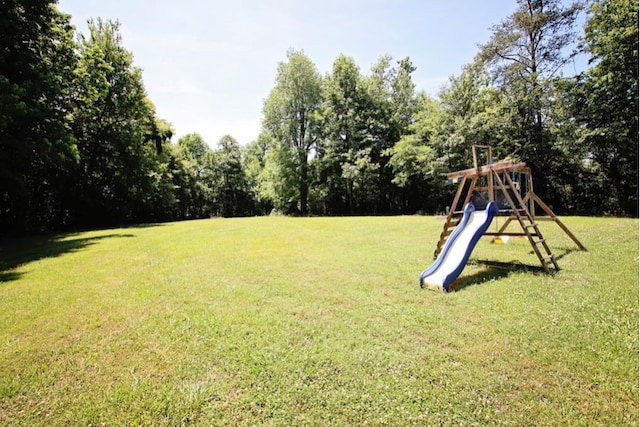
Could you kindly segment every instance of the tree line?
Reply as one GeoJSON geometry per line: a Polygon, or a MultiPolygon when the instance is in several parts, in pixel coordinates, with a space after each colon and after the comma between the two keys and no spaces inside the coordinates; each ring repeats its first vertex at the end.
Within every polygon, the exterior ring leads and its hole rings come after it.
{"type": "Polygon", "coordinates": [[[275,84],[264,103],[262,131],[256,140],[243,147],[229,134],[212,147],[197,132],[182,137],[174,144],[171,123],[158,117],[144,87],[141,69],[133,65],[133,55],[123,45],[117,21],[90,20],[87,34],[77,34],[68,15],[57,9],[55,1],[35,0],[27,2],[11,0],[0,3],[0,152],[3,160],[0,172],[0,230],[4,233],[177,220],[215,216],[240,216],[276,213],[299,215],[351,215],[433,213],[446,210],[454,190],[444,182],[443,173],[470,167],[472,144],[492,145],[496,159],[522,160],[532,167],[536,192],[559,213],[638,215],[638,3],[631,0],[597,0],[567,5],[558,0],[517,0],[517,10],[492,28],[491,40],[479,46],[477,55],[433,97],[417,89],[411,78],[416,69],[409,57],[397,61],[385,55],[364,74],[351,56],[338,55],[329,73],[322,75],[303,51],[291,50],[277,68],[275,84]],[[567,73],[567,66],[578,53],[590,57],[589,68],[581,73],[567,73]],[[575,21],[585,7],[588,15],[583,29],[575,21]]]}

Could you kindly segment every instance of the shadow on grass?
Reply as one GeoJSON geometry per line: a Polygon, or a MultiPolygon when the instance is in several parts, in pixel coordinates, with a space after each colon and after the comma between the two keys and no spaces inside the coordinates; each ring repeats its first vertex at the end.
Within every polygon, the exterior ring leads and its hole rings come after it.
{"type": "Polygon", "coordinates": [[[134,237],[133,234],[114,233],[95,237],[68,239],[69,235],[60,235],[45,237],[31,237],[12,239],[4,241],[0,241],[0,283],[18,280],[23,274],[14,271],[18,266],[42,259],[56,257],[69,253],[76,252],[94,244],[103,239],[112,238],[134,237]]]}
{"type": "MultiPolygon", "coordinates": [[[[474,260],[473,264],[487,267],[483,270],[471,275],[460,278],[456,283],[455,291],[461,290],[469,286],[480,284],[484,282],[505,277],[514,272],[524,272],[531,273],[535,275],[542,275],[547,274],[544,268],[540,265],[531,265],[523,264],[517,261],[504,262],[485,260],[474,260]]],[[[577,248],[565,248],[562,253],[555,255],[556,262],[574,252],[581,250],[577,248]]],[[[535,256],[534,251],[528,253],[535,256]]]]}
{"type": "Polygon", "coordinates": [[[473,274],[462,277],[456,281],[455,288],[455,292],[460,291],[470,286],[481,284],[485,282],[506,277],[515,272],[524,272],[531,273],[535,275],[547,274],[542,266],[535,266],[522,264],[515,261],[511,262],[503,262],[483,260],[477,260],[472,263],[486,268],[473,274]]]}
{"type": "MultiPolygon", "coordinates": [[[[557,254],[559,253],[554,252],[556,261],[560,260],[566,256],[574,252],[581,252],[582,250],[578,248],[573,247],[571,248],[564,248],[562,253],[557,254]]],[[[528,253],[535,256],[535,255],[533,251],[533,250],[528,253]]]]}

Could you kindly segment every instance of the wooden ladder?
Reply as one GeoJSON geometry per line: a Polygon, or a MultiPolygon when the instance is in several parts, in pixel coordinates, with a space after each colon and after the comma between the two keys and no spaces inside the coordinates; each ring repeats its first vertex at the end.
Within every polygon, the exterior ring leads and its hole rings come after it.
{"type": "Polygon", "coordinates": [[[551,273],[551,266],[557,272],[559,268],[555,257],[542,234],[532,214],[526,207],[526,203],[521,197],[508,173],[503,174],[506,179],[506,186],[499,173],[494,170],[494,175],[497,185],[502,191],[512,210],[512,214],[519,223],[546,273],[551,273]],[[511,190],[511,194],[515,196],[515,201],[508,195],[507,188],[511,190]]]}
{"type": "MultiPolygon", "coordinates": [[[[458,225],[461,220],[463,215],[465,202],[460,210],[456,210],[464,187],[467,179],[464,175],[461,179],[453,202],[450,207],[447,217],[434,252],[434,260],[440,254],[448,237],[452,232],[453,229],[458,225]]],[[[474,176],[471,183],[471,188],[473,188],[477,181],[478,177],[474,176]]]]}
{"type": "Polygon", "coordinates": [[[452,231],[459,223],[462,217],[462,211],[456,211],[454,212],[452,208],[447,218],[444,225],[443,230],[440,235],[439,240],[436,246],[434,253],[434,259],[438,256],[442,250],[445,243],[452,231]]]}

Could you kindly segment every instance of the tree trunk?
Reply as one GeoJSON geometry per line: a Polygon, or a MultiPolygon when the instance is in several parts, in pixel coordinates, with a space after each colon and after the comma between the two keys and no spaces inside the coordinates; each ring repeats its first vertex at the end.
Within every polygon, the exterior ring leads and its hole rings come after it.
{"type": "Polygon", "coordinates": [[[300,192],[300,212],[302,216],[307,215],[308,211],[308,166],[306,156],[305,157],[301,164],[301,177],[299,190],[300,192]]]}

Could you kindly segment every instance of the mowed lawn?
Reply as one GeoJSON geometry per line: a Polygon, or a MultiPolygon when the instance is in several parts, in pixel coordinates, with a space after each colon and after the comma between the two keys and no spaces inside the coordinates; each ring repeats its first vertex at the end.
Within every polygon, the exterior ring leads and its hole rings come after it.
{"type": "Polygon", "coordinates": [[[514,237],[505,245],[491,244],[490,238],[482,238],[461,277],[457,292],[447,294],[419,288],[418,276],[429,264],[444,221],[429,216],[399,217],[299,218],[274,217],[202,220],[5,241],[0,243],[0,425],[93,425],[378,426],[489,425],[532,426],[554,425],[615,426],[638,425],[638,219],[561,218],[589,250],[580,251],[558,226],[547,221],[540,226],[562,268],[554,277],[542,274],[528,242],[514,237]]]}

